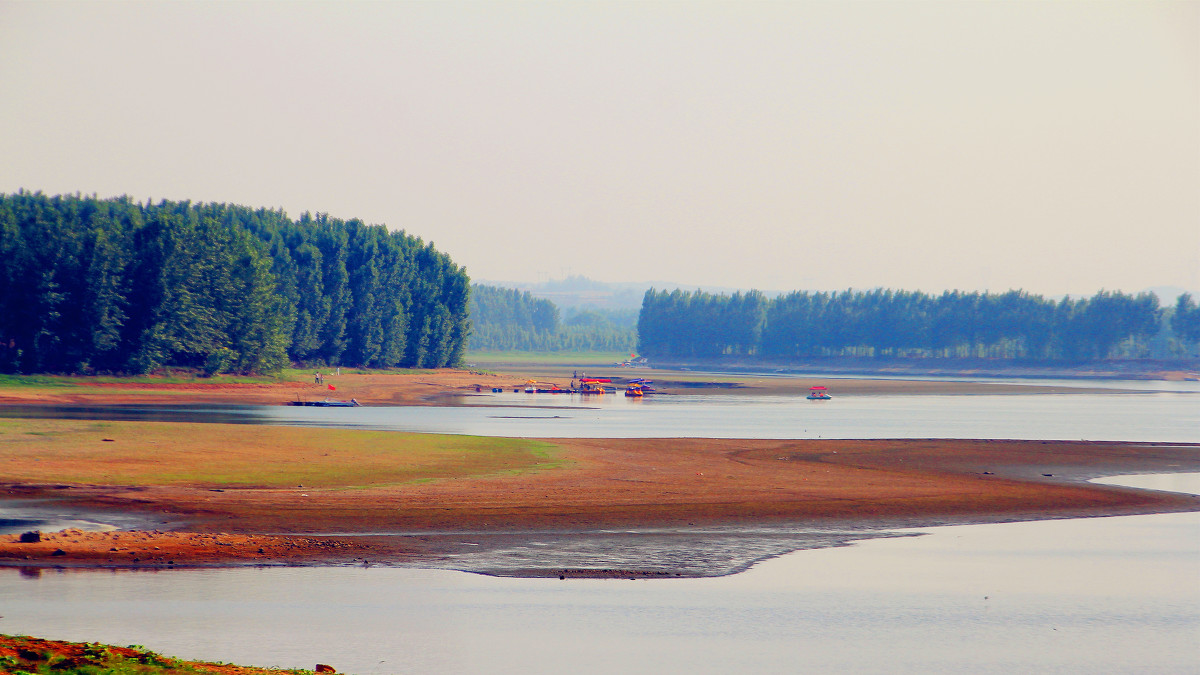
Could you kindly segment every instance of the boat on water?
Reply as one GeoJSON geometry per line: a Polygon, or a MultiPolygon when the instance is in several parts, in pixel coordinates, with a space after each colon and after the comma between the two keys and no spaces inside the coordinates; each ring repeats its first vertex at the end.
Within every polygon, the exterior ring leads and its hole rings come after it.
{"type": "Polygon", "coordinates": [[[573,393],[570,389],[560,388],[557,384],[549,383],[543,383],[533,380],[528,380],[523,391],[530,394],[537,393],[549,393],[553,394],[564,393],[573,393]]]}
{"type": "Polygon", "coordinates": [[[634,398],[644,397],[645,393],[640,385],[634,384],[630,384],[625,391],[624,396],[634,398]]]}
{"type": "Polygon", "coordinates": [[[629,386],[636,386],[643,395],[655,393],[656,389],[652,385],[652,380],[644,378],[634,378],[629,380],[629,386]]]}
{"type": "Polygon", "coordinates": [[[583,395],[603,395],[607,393],[616,393],[616,388],[611,386],[605,386],[611,384],[611,379],[607,378],[579,378],[578,383],[578,387],[571,392],[583,395]]]}
{"type": "Polygon", "coordinates": [[[359,407],[360,405],[355,398],[348,401],[342,400],[336,400],[326,399],[319,401],[303,401],[299,400],[293,401],[289,401],[284,405],[292,406],[315,407],[359,407]]]}
{"type": "MultiPolygon", "coordinates": [[[[617,388],[611,385],[611,380],[606,378],[580,378],[577,383],[573,379],[569,388],[564,388],[552,383],[547,383],[529,380],[522,386],[513,386],[512,393],[541,394],[567,394],[600,395],[617,393],[617,388]]],[[[500,388],[493,388],[492,393],[499,393],[504,390],[500,388]]],[[[482,387],[476,386],[476,391],[482,391],[482,387]]]]}
{"type": "Polygon", "coordinates": [[[806,398],[810,400],[830,400],[833,398],[828,394],[826,386],[814,386],[810,388],[810,392],[806,398]]]}

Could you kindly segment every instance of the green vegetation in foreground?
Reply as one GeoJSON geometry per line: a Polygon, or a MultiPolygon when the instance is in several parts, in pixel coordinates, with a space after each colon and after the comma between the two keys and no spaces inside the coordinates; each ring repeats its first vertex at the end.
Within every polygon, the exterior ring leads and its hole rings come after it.
{"type": "Polygon", "coordinates": [[[502,475],[554,469],[566,463],[555,444],[525,439],[405,433],[401,432],[187,423],[23,419],[0,420],[0,472],[9,482],[147,486],[164,485],[217,487],[320,488],[366,488],[434,480],[502,475]]]}
{"type": "Polygon", "coordinates": [[[304,675],[314,672],[307,670],[254,668],[202,662],[190,662],[163,656],[138,646],[124,648],[92,643],[72,643],[17,636],[0,635],[0,673],[15,675],[180,675],[188,674],[209,675],[304,675]]]}

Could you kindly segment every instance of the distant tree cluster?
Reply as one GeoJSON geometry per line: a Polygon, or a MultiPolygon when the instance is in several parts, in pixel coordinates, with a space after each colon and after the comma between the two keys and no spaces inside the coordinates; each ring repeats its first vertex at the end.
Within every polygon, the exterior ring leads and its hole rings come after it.
{"type": "Polygon", "coordinates": [[[470,308],[471,326],[470,348],[474,350],[497,351],[624,351],[633,349],[636,343],[636,334],[630,322],[623,326],[617,324],[603,311],[574,312],[563,322],[558,308],[551,300],[533,297],[529,292],[474,283],[472,287],[470,308]]]}
{"type": "Polygon", "coordinates": [[[1179,296],[1171,314],[1170,326],[1178,339],[1184,342],[1200,342],[1200,309],[1190,294],[1185,293],[1179,296]]]}
{"type": "MultiPolygon", "coordinates": [[[[727,295],[650,289],[645,295],[638,323],[639,349],[643,355],[662,358],[706,358],[738,356],[777,361],[827,356],[942,358],[982,357],[1037,360],[1065,359],[1078,360],[1144,356],[1148,340],[1163,328],[1157,297],[1147,292],[1136,296],[1104,290],[1089,298],[1053,300],[1016,290],[1001,294],[953,291],[938,295],[882,289],[838,292],[794,292],[771,299],[756,291],[727,295]]],[[[1188,296],[1182,296],[1174,309],[1171,325],[1181,340],[1200,340],[1200,312],[1188,296]]]]}
{"type": "Polygon", "coordinates": [[[377,225],[306,214],[294,222],[282,212],[231,205],[165,201],[140,204],[128,198],[104,199],[77,196],[49,196],[24,191],[0,197],[0,370],[8,372],[148,372],[163,366],[191,367],[208,372],[260,373],[278,370],[290,362],[382,367],[442,367],[460,361],[467,340],[469,281],[464,270],[418,238],[377,225]]]}
{"type": "Polygon", "coordinates": [[[500,350],[543,351],[557,332],[559,325],[559,311],[552,301],[533,297],[529,292],[478,284],[472,284],[469,313],[471,325],[470,348],[477,350],[500,350]]]}

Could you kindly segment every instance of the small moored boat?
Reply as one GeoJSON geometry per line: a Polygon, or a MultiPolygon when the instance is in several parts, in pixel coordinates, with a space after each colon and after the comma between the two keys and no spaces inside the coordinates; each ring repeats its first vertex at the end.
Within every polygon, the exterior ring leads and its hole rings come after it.
{"type": "Polygon", "coordinates": [[[810,388],[810,392],[806,398],[810,400],[829,400],[832,398],[827,392],[827,388],[823,386],[814,386],[810,388]]]}
{"type": "Polygon", "coordinates": [[[355,398],[348,401],[342,400],[336,400],[326,399],[321,401],[301,401],[299,400],[286,402],[286,405],[291,406],[316,407],[359,407],[360,405],[355,398]]]}

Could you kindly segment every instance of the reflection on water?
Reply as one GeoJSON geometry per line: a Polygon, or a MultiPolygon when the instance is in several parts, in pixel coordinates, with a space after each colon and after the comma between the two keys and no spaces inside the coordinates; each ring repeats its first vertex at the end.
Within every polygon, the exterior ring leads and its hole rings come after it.
{"type": "MultiPolygon", "coordinates": [[[[0,569],[0,632],[143,645],[178,656],[308,668],[321,661],[349,673],[628,673],[831,672],[915,673],[1112,672],[1195,673],[1200,658],[1200,513],[1184,513],[919,529],[927,536],[874,539],[846,547],[802,551],[767,560],[740,574],[727,577],[657,581],[522,579],[485,577],[438,570],[383,568],[290,568],[107,572],[44,571],[37,579],[0,569]]],[[[1189,490],[1200,493],[1200,474],[1191,474],[1189,490]]]]}

